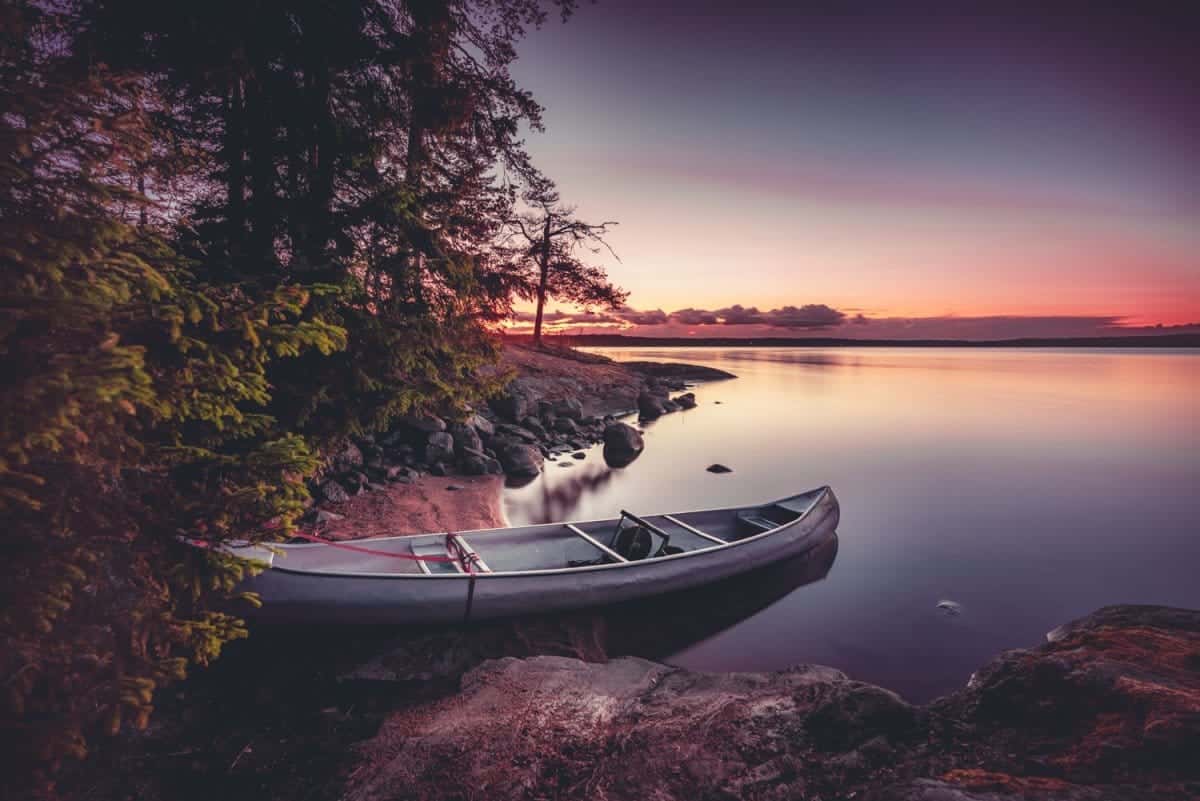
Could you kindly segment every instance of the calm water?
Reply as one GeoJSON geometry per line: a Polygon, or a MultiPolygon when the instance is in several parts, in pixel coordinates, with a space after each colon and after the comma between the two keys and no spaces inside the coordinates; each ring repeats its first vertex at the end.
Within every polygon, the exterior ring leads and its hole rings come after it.
{"type": "Polygon", "coordinates": [[[700,670],[773,670],[804,662],[828,664],[921,701],[961,686],[975,669],[1001,649],[1034,645],[1054,626],[1109,603],[1150,603],[1200,607],[1200,351],[888,349],[696,349],[602,350],[612,358],[691,362],[727,369],[739,379],[698,386],[699,407],[646,425],[646,452],[623,470],[608,470],[597,448],[569,469],[551,464],[535,483],[506,492],[506,510],[511,524],[611,517],[622,507],[648,513],[755,503],[830,483],[842,503],[840,546],[828,577],[798,589],[718,634],[664,660],[700,670]],[[962,614],[953,618],[935,608],[943,598],[962,604],[962,614]],[[735,472],[716,476],[703,469],[716,461],[735,472]]]}

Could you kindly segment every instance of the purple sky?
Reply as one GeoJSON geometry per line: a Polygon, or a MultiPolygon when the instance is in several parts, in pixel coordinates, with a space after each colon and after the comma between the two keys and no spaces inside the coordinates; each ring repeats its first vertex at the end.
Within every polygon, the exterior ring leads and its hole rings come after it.
{"type": "Polygon", "coordinates": [[[547,132],[528,137],[533,156],[585,219],[621,221],[609,240],[622,260],[603,259],[615,281],[632,292],[626,318],[643,334],[795,335],[920,336],[1076,335],[1124,326],[1180,325],[1200,321],[1200,78],[1197,12],[1166,11],[1141,2],[1125,13],[1069,2],[1052,14],[1016,3],[891,3],[811,3],[837,12],[796,11],[754,3],[646,3],[600,0],[563,26],[554,21],[522,43],[516,76],[546,107],[547,132]],[[823,325],[787,309],[829,308],[823,325]],[[756,322],[715,313],[735,307],[757,310],[756,322]],[[671,314],[687,309],[711,312],[708,316],[671,314]]]}

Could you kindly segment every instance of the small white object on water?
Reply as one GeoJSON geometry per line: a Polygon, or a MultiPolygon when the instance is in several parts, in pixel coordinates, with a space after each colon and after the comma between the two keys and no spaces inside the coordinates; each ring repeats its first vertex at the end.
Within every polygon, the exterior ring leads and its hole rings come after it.
{"type": "Polygon", "coordinates": [[[950,600],[940,600],[935,607],[949,616],[960,616],[963,610],[962,606],[957,602],[950,600]]]}

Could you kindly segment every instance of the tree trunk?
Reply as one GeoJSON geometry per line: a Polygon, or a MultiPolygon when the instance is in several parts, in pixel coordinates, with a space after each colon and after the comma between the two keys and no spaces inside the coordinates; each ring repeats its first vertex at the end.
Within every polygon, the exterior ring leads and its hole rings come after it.
{"type": "Polygon", "coordinates": [[[542,344],[542,328],[544,308],[548,286],[548,274],[550,255],[550,229],[551,219],[548,213],[545,220],[539,261],[540,273],[537,294],[537,306],[533,339],[533,344],[540,348],[542,344]]]}
{"type": "Polygon", "coordinates": [[[231,260],[236,263],[243,254],[243,244],[246,223],[245,172],[243,149],[244,103],[241,77],[234,77],[228,98],[224,123],[224,153],[228,167],[226,175],[227,185],[226,213],[228,229],[228,250],[231,260]]]}

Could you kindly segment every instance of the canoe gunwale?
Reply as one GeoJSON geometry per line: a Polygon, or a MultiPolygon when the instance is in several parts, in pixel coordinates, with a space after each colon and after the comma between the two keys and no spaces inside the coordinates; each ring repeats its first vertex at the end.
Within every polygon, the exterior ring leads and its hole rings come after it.
{"type": "MultiPolygon", "coordinates": [[[[492,581],[497,579],[586,573],[603,570],[645,568],[687,558],[732,549],[742,545],[754,543],[784,532],[809,520],[813,514],[831,495],[831,488],[826,485],[815,490],[817,496],[807,510],[792,520],[765,531],[743,538],[679,553],[641,560],[569,567],[496,572],[458,573],[391,573],[343,571],[291,568],[274,563],[267,570],[303,576],[390,580],[427,580],[431,579],[492,581]]],[[[376,542],[425,536],[446,536],[446,532],[416,535],[398,535],[365,539],[357,542],[376,542]]],[[[305,543],[286,546],[290,549],[328,548],[333,546],[317,543],[305,543]]],[[[495,529],[477,529],[452,533],[460,537],[499,530],[495,529]]],[[[717,507],[712,509],[692,510],[686,513],[730,511],[744,507],[717,507]]],[[[573,522],[572,525],[607,522],[616,518],[602,518],[595,520],[573,522]]],[[[565,523],[537,524],[548,527],[568,525],[565,523]]]]}

